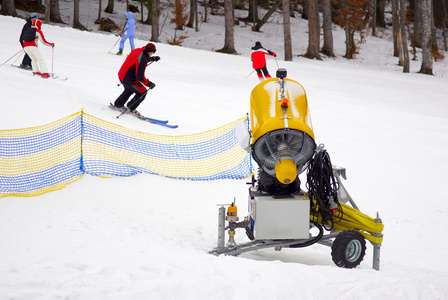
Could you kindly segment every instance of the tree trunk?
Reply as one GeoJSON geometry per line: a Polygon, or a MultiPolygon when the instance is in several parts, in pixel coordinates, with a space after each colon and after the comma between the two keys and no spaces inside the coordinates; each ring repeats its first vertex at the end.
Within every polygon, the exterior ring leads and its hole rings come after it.
{"type": "Polygon", "coordinates": [[[281,0],[276,0],[276,2],[271,8],[263,17],[253,28],[252,30],[258,32],[259,32],[261,27],[266,23],[272,14],[276,11],[279,6],[281,2],[281,0]]]}
{"type": "Polygon", "coordinates": [[[237,53],[234,47],[234,28],[233,7],[233,1],[231,0],[224,0],[225,16],[225,43],[223,48],[216,51],[218,52],[231,54],[235,54],[237,53]]]}
{"type": "Polygon", "coordinates": [[[49,0],[45,0],[45,23],[50,23],[51,19],[50,20],[51,13],[50,9],[51,5],[51,1],[49,0]]]}
{"type": "Polygon", "coordinates": [[[74,11],[73,24],[73,28],[79,29],[82,30],[87,30],[87,28],[83,25],[80,23],[79,18],[79,1],[81,0],[74,0],[74,11]]]}
{"type": "Polygon", "coordinates": [[[406,4],[405,0],[401,0],[399,1],[400,9],[400,17],[401,37],[402,41],[403,61],[403,72],[405,73],[409,73],[410,71],[410,61],[408,48],[407,27],[406,8],[406,4]]]}
{"type": "Polygon", "coordinates": [[[198,0],[194,0],[195,2],[195,32],[199,32],[199,19],[198,4],[198,0]]]}
{"type": "Polygon", "coordinates": [[[422,63],[421,68],[419,72],[424,74],[433,75],[433,61],[431,45],[432,45],[431,36],[431,17],[430,13],[431,7],[430,0],[422,0],[421,3],[422,25],[422,63]]]}
{"type": "Polygon", "coordinates": [[[14,1],[15,0],[2,0],[1,5],[2,3],[2,9],[1,7],[0,14],[3,15],[7,15],[16,17],[18,15],[15,8],[14,1]]]}
{"type": "Polygon", "coordinates": [[[312,59],[317,59],[322,60],[319,54],[320,46],[320,29],[319,22],[318,5],[317,0],[308,0],[308,8],[309,6],[308,15],[308,22],[309,34],[308,49],[305,57],[312,59]]]}
{"type": "Polygon", "coordinates": [[[106,8],[105,7],[105,12],[108,13],[113,14],[114,8],[114,0],[108,0],[108,4],[106,8]]]}
{"type": "Polygon", "coordinates": [[[151,41],[154,42],[158,42],[159,34],[159,0],[152,0],[151,11],[151,41]]]}
{"type": "Polygon", "coordinates": [[[309,18],[309,0],[303,0],[303,7],[302,18],[308,20],[309,18]]]}
{"type": "Polygon", "coordinates": [[[143,2],[140,2],[141,6],[140,9],[141,19],[141,23],[144,23],[144,7],[143,2]]]}
{"type": "Polygon", "coordinates": [[[393,50],[394,48],[393,56],[395,57],[399,57],[400,53],[399,49],[398,34],[399,29],[398,14],[398,9],[397,2],[400,0],[392,0],[392,23],[393,43],[393,50]]]}
{"type": "Polygon", "coordinates": [[[376,36],[376,18],[377,12],[376,8],[377,4],[377,0],[373,0],[373,13],[371,25],[372,31],[372,35],[375,36],[376,36]]]}
{"type": "Polygon", "coordinates": [[[385,10],[386,0],[377,0],[376,3],[376,24],[377,26],[385,28],[386,27],[385,18],[385,10]]]}
{"type": "Polygon", "coordinates": [[[446,25],[447,13],[447,8],[446,1],[444,0],[443,3],[442,8],[443,6],[443,20],[442,24],[443,28],[443,32],[444,50],[447,51],[448,51],[447,36],[446,31],[447,23],[446,25]]]}
{"type": "Polygon", "coordinates": [[[323,24],[324,44],[322,49],[322,53],[330,57],[335,57],[333,46],[332,24],[331,11],[331,7],[330,0],[322,0],[323,14],[323,24]]]}
{"type": "Polygon", "coordinates": [[[98,16],[96,21],[98,21],[98,23],[101,18],[102,4],[102,0],[97,1],[99,2],[98,16]]]}
{"type": "Polygon", "coordinates": [[[422,8],[422,1],[420,0],[416,0],[418,1],[415,1],[414,24],[414,36],[413,43],[416,47],[421,48],[422,46],[422,40],[423,32],[422,25],[423,21],[422,8]]]}
{"type": "Polygon", "coordinates": [[[249,6],[248,11],[248,15],[246,18],[242,19],[241,20],[245,22],[251,22],[254,24],[259,21],[258,14],[258,5],[257,0],[248,0],[249,6]]]}
{"type": "Polygon", "coordinates": [[[186,27],[193,28],[195,23],[195,18],[196,14],[195,11],[197,11],[197,0],[190,0],[190,14],[189,21],[186,25],[186,27]]]}
{"type": "Polygon", "coordinates": [[[206,23],[208,22],[208,16],[207,1],[204,0],[204,13],[203,22],[206,23]]]}
{"type": "Polygon", "coordinates": [[[355,53],[356,53],[356,47],[354,41],[354,31],[351,27],[349,23],[347,15],[343,17],[346,19],[345,29],[346,41],[346,53],[344,57],[348,59],[352,59],[353,58],[355,53]]]}
{"type": "Polygon", "coordinates": [[[284,56],[285,61],[292,61],[292,41],[291,36],[290,19],[289,0],[282,0],[283,16],[283,20],[284,42],[284,48],[285,58],[284,56]]]}
{"type": "Polygon", "coordinates": [[[50,16],[51,22],[58,23],[64,23],[60,15],[59,4],[59,0],[50,0],[50,16]]]}

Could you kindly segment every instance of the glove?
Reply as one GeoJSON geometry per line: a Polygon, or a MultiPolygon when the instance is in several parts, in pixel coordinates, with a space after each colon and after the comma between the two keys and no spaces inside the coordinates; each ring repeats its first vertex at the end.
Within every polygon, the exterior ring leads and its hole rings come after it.
{"type": "Polygon", "coordinates": [[[148,82],[146,85],[149,89],[153,89],[155,86],[155,84],[153,82],[149,81],[148,82]]]}
{"type": "Polygon", "coordinates": [[[148,59],[151,61],[156,62],[160,60],[160,57],[158,56],[152,56],[148,59]]]}
{"type": "Polygon", "coordinates": [[[52,48],[56,47],[55,46],[55,43],[52,43],[52,48]]]}

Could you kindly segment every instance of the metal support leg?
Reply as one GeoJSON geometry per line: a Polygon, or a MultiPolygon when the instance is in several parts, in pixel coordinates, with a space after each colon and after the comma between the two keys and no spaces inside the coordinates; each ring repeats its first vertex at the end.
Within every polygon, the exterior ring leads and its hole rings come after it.
{"type": "Polygon", "coordinates": [[[226,207],[223,206],[219,207],[218,220],[218,244],[217,249],[218,251],[224,249],[225,245],[225,208],[226,207]]]}
{"type": "Polygon", "coordinates": [[[376,243],[371,243],[373,246],[373,259],[372,268],[378,271],[379,271],[380,267],[380,254],[381,242],[380,244],[376,243]]]}
{"type": "MultiPolygon", "coordinates": [[[[371,243],[373,246],[373,259],[372,268],[378,271],[379,271],[380,267],[380,255],[381,243],[375,243],[371,242],[371,243]]],[[[377,216],[375,220],[376,223],[382,223],[382,221],[379,216],[378,212],[377,211],[377,216]]],[[[371,234],[375,236],[381,237],[384,235],[380,234],[375,234],[371,234]]]]}

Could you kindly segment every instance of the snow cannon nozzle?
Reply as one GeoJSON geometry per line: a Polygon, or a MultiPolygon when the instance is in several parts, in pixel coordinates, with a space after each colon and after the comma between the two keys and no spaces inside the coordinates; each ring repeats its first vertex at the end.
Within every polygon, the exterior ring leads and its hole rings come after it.
{"type": "Polygon", "coordinates": [[[281,69],[278,69],[276,73],[276,77],[280,79],[283,79],[287,77],[287,70],[283,68],[279,68],[281,69]]]}

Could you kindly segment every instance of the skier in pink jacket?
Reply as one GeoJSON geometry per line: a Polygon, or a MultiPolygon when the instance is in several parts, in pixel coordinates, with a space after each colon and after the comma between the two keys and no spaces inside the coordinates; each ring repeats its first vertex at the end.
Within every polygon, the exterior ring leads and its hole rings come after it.
{"type": "Polygon", "coordinates": [[[32,26],[25,31],[23,36],[24,40],[23,47],[25,52],[28,54],[32,61],[31,63],[34,74],[42,76],[42,78],[49,78],[50,76],[48,73],[46,64],[38,48],[37,43],[39,39],[44,45],[54,47],[55,44],[48,42],[45,38],[43,33],[41,29],[42,21],[38,19],[34,19],[32,22],[32,26]]]}

